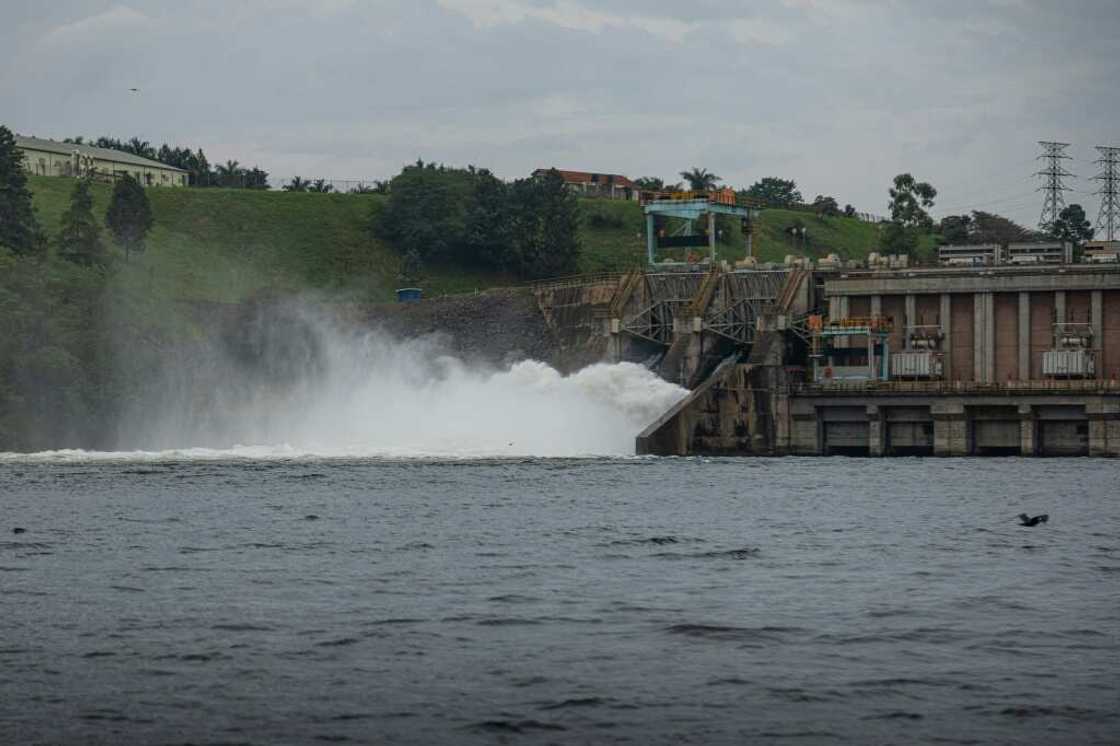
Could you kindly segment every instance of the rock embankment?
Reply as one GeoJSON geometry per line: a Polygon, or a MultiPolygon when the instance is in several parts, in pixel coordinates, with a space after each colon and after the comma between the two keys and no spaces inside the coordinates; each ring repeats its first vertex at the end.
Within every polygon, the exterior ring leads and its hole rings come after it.
{"type": "Polygon", "coordinates": [[[414,303],[379,304],[354,307],[351,320],[381,329],[398,338],[412,338],[425,335],[439,335],[449,352],[469,362],[483,362],[493,365],[503,365],[529,357],[556,365],[562,364],[562,342],[543,316],[533,293],[529,288],[508,288],[470,294],[447,296],[414,303]]]}

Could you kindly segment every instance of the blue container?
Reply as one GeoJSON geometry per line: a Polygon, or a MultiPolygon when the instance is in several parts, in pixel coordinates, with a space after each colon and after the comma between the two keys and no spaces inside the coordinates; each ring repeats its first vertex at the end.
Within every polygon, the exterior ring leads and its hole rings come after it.
{"type": "Polygon", "coordinates": [[[421,288],[401,288],[396,290],[398,302],[407,303],[417,302],[421,300],[422,292],[421,288]]]}

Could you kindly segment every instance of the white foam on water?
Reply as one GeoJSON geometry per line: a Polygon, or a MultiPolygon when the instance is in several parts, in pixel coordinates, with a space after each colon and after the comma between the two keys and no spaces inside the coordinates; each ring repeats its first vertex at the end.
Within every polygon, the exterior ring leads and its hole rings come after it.
{"type": "Polygon", "coordinates": [[[504,370],[483,369],[442,354],[437,344],[429,341],[398,341],[376,333],[355,337],[320,328],[324,344],[321,359],[282,393],[249,381],[230,382],[234,393],[208,403],[214,412],[192,411],[191,404],[148,409],[146,427],[134,426],[133,431],[160,434],[145,441],[173,446],[104,452],[60,450],[28,454],[0,453],[0,461],[80,462],[85,461],[199,461],[233,459],[370,458],[448,458],[633,456],[636,435],[688,392],[634,363],[596,364],[566,376],[541,361],[523,360],[504,370]],[[187,417],[210,424],[189,430],[183,425],[187,417]]]}

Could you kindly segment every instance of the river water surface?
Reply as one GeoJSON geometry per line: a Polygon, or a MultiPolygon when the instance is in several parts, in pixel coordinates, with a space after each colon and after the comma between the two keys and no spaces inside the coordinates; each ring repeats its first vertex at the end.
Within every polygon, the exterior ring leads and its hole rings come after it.
{"type": "Polygon", "coordinates": [[[643,459],[426,461],[141,456],[113,457],[0,457],[0,742],[7,744],[352,743],[1117,743],[1120,735],[1120,465],[1104,460],[643,459]],[[1050,514],[1050,523],[1030,529],[1016,525],[1018,512],[1050,514]]]}

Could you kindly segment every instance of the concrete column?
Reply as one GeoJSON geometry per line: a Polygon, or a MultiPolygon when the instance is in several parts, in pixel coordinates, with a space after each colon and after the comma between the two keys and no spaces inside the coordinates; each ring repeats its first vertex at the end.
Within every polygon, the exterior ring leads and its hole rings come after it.
{"type": "Polygon", "coordinates": [[[1064,323],[1066,320],[1066,292],[1060,290],[1055,292],[1054,302],[1055,316],[1055,323],[1064,323]]]}
{"type": "Polygon", "coordinates": [[[974,293],[974,381],[990,383],[993,379],[994,363],[994,310],[993,305],[994,295],[990,292],[974,293]]]}
{"type": "Polygon", "coordinates": [[[883,414],[879,406],[869,404],[866,408],[868,423],[868,430],[869,438],[868,447],[870,456],[875,457],[883,456],[885,449],[885,432],[886,428],[883,418],[883,414]]]}
{"type": "Polygon", "coordinates": [[[649,264],[653,265],[656,244],[655,221],[654,215],[651,213],[646,215],[647,256],[649,264]]]}
{"type": "Polygon", "coordinates": [[[931,412],[934,422],[934,456],[966,456],[970,453],[971,447],[967,417],[963,404],[954,402],[935,402],[931,407],[931,412]]]}
{"type": "Polygon", "coordinates": [[[716,256],[716,214],[713,212],[708,212],[708,225],[709,245],[710,259],[714,267],[716,256]]]}
{"type": "Polygon", "coordinates": [[[906,294],[905,300],[904,350],[911,350],[911,332],[913,327],[917,325],[916,302],[916,296],[913,294],[906,294]]]}
{"type": "Polygon", "coordinates": [[[1018,296],[1019,307],[1018,320],[1018,378],[1022,381],[1030,380],[1031,375],[1030,340],[1030,292],[1020,292],[1018,296]]]}
{"type": "Polygon", "coordinates": [[[1086,402],[1086,412],[1089,422],[1089,456],[1120,456],[1120,402],[1104,397],[1086,402]]]}
{"type": "MultiPolygon", "coordinates": [[[[840,320],[848,318],[849,308],[849,300],[848,296],[833,296],[829,298],[829,316],[830,320],[840,320]]],[[[833,345],[837,348],[843,348],[848,346],[850,340],[846,338],[835,338],[833,345]]]]}
{"type": "Polygon", "coordinates": [[[952,363],[951,357],[952,353],[951,334],[951,293],[941,293],[940,298],[939,320],[942,337],[941,345],[943,368],[943,377],[947,380],[951,379],[952,363]]]}
{"type": "Polygon", "coordinates": [[[881,316],[881,311],[882,295],[872,295],[870,298],[870,313],[872,317],[881,316]]]}
{"type": "Polygon", "coordinates": [[[1103,366],[1104,362],[1103,355],[1104,340],[1103,331],[1103,296],[1101,290],[1092,290],[1090,297],[1090,321],[1093,337],[1092,342],[1093,348],[1097,351],[1095,363],[1096,378],[1104,378],[1103,366]]]}
{"type": "Polygon", "coordinates": [[[1033,456],[1037,455],[1037,421],[1034,415],[1032,406],[1028,404],[1019,404],[1018,411],[1020,416],[1021,430],[1021,456],[1033,456]]]}
{"type": "Polygon", "coordinates": [[[986,346],[984,351],[985,357],[986,381],[991,382],[995,381],[995,324],[994,301],[994,293],[986,291],[985,296],[986,309],[985,318],[986,325],[985,332],[985,338],[986,346]]]}

